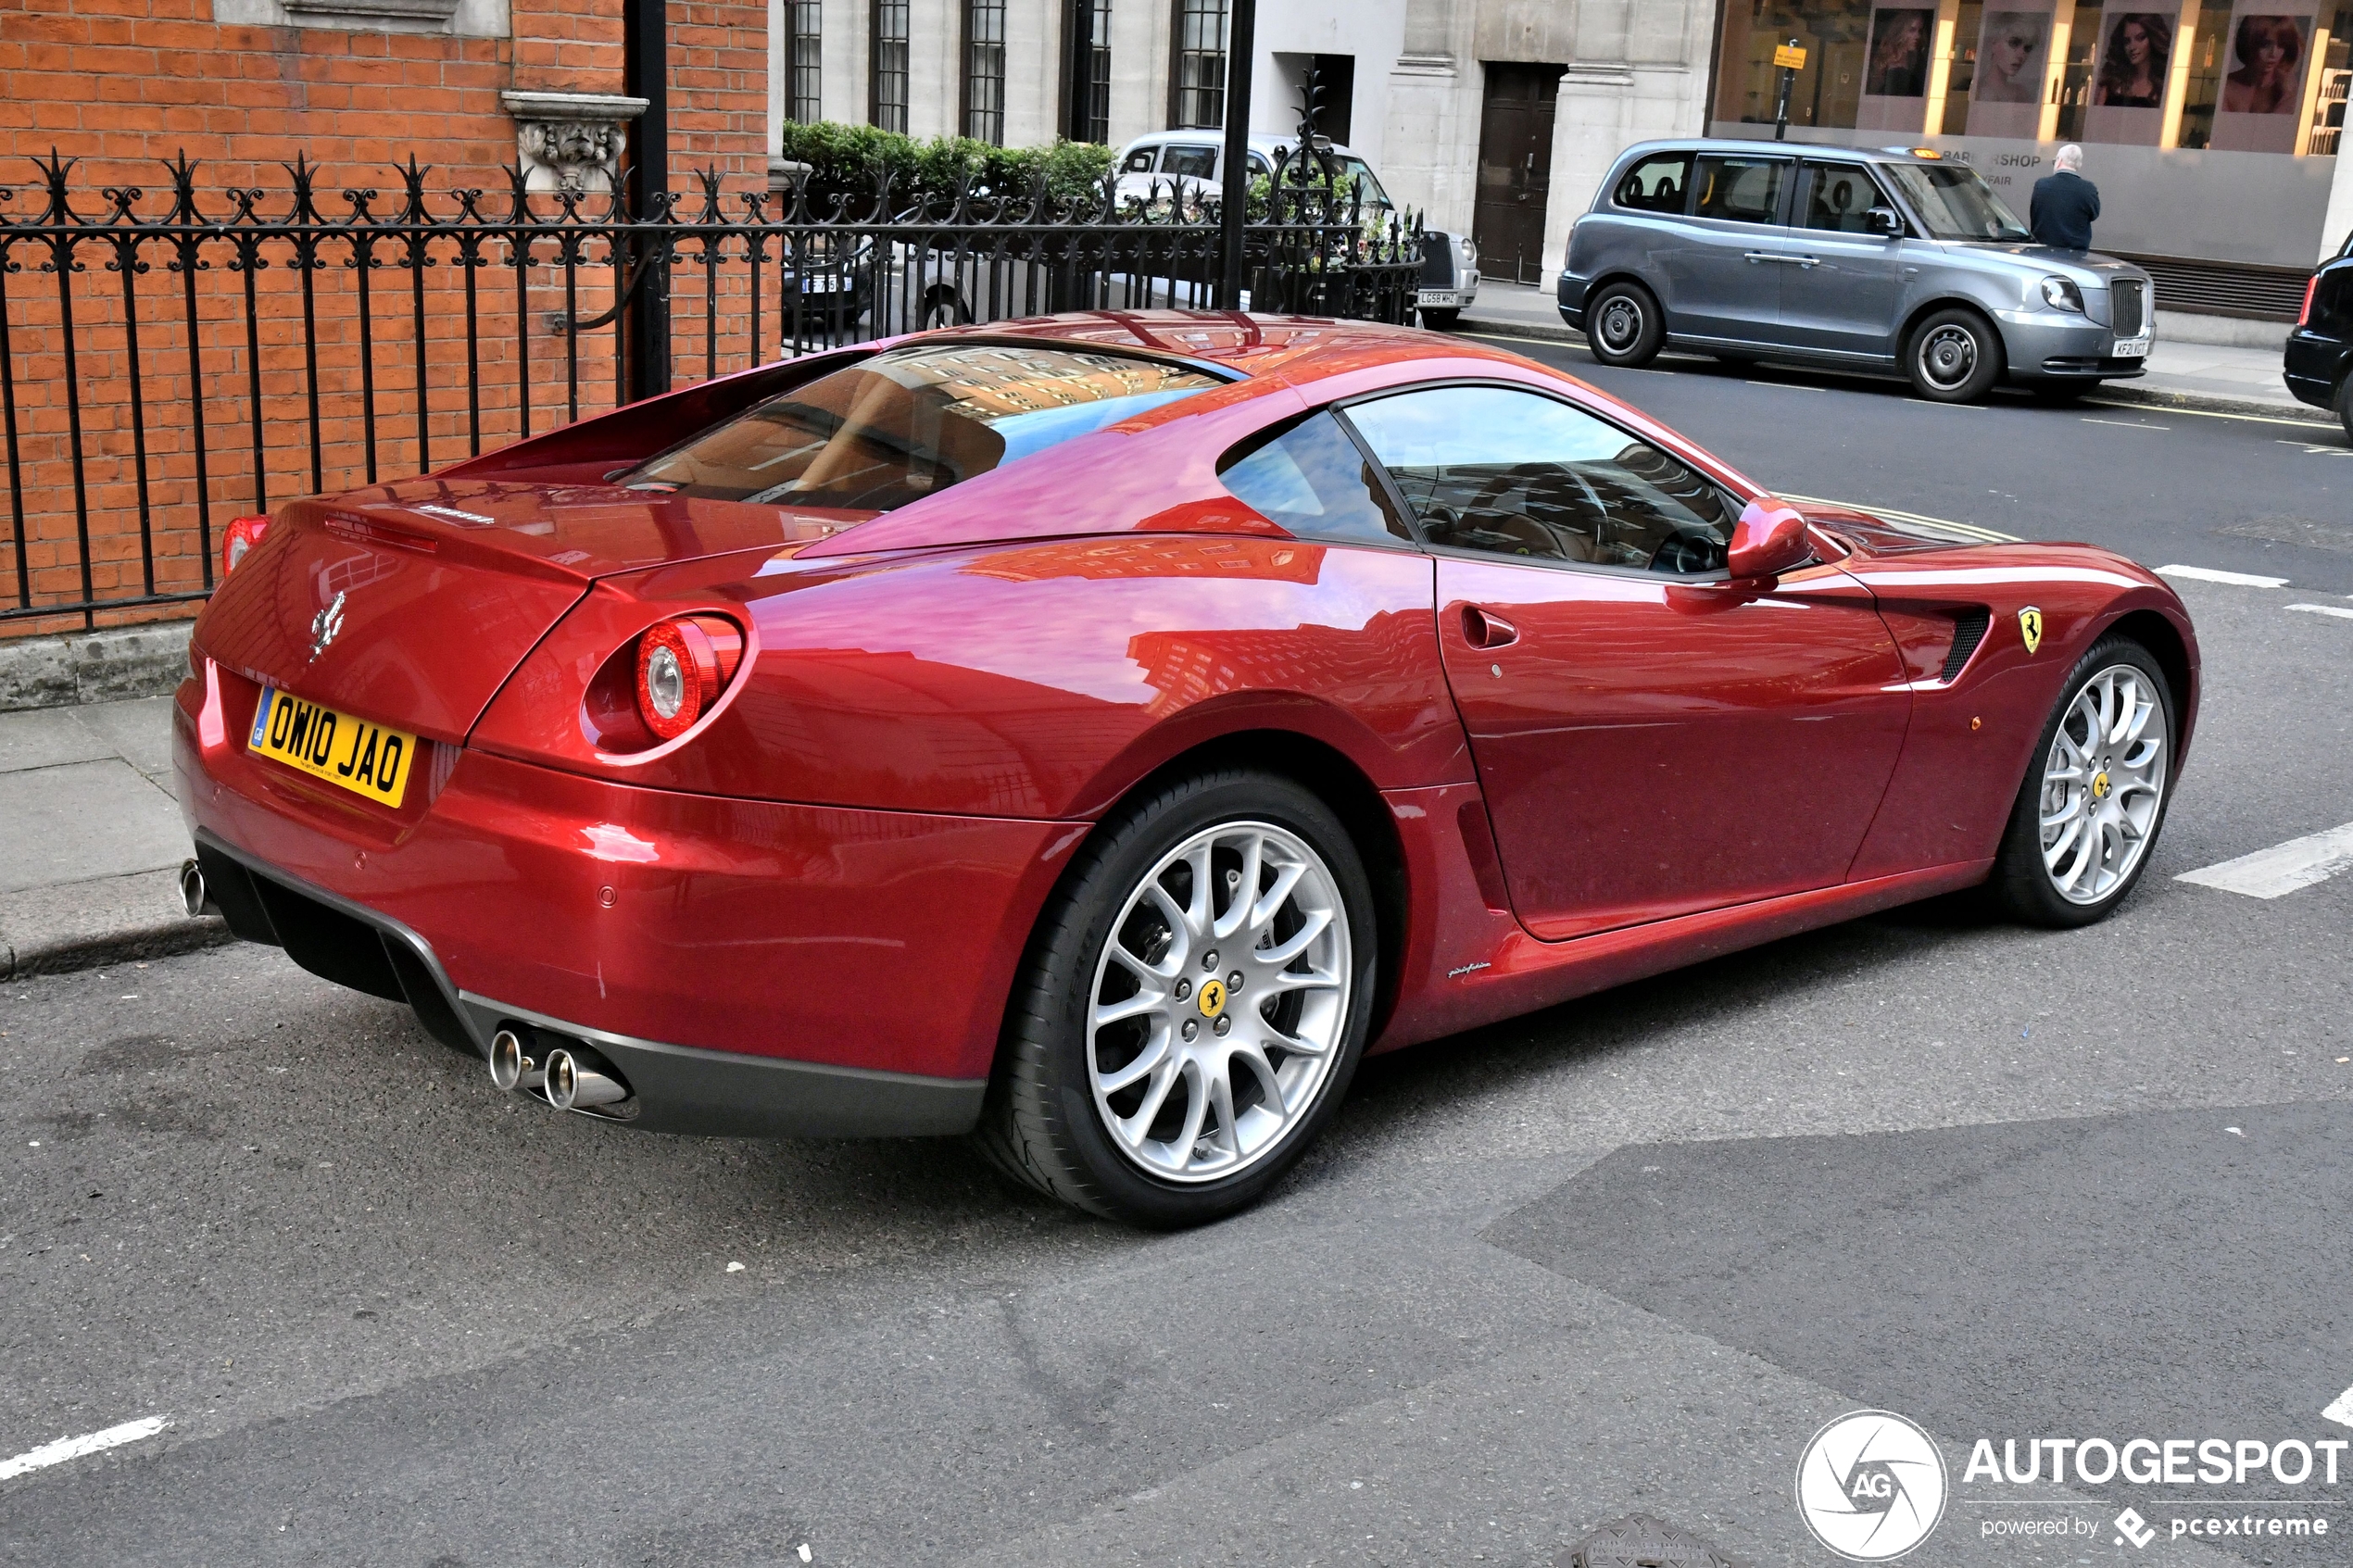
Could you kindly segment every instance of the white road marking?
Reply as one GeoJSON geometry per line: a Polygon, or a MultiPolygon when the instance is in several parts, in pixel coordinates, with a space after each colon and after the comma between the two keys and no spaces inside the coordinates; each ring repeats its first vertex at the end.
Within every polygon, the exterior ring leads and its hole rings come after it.
{"type": "Polygon", "coordinates": [[[2339,607],[2308,603],[2293,603],[2284,607],[2287,610],[2309,612],[2353,621],[2353,608],[2339,607]]]}
{"type": "Polygon", "coordinates": [[[2197,581],[2241,586],[2274,589],[2286,586],[2289,581],[2284,578],[2258,575],[2178,564],[2169,564],[2157,568],[2158,574],[2197,581]]]}
{"type": "Polygon", "coordinates": [[[2084,416],[2080,421],[2119,428],[2164,432],[2171,427],[2133,421],[2121,421],[2084,416]]]}
{"type": "Polygon", "coordinates": [[[156,1435],[169,1424],[169,1416],[157,1416],[132,1421],[84,1436],[62,1438],[0,1462],[0,1481],[88,1454],[134,1442],[156,1435]]]}
{"type": "Polygon", "coordinates": [[[2353,1387],[2349,1387],[2322,1412],[2323,1419],[2353,1427],[2353,1387]]]}
{"type": "Polygon", "coordinates": [[[2168,416],[2189,416],[2245,422],[2267,423],[2313,429],[2326,429],[2326,422],[2322,419],[2253,415],[2196,408],[2174,405],[2143,405],[2087,399],[2084,406],[2135,411],[2150,407],[2160,407],[2168,416]]]}
{"type": "Polygon", "coordinates": [[[2275,898],[2323,881],[2343,871],[2353,868],[2353,822],[2179,875],[2175,879],[2264,899],[2275,898]]]}

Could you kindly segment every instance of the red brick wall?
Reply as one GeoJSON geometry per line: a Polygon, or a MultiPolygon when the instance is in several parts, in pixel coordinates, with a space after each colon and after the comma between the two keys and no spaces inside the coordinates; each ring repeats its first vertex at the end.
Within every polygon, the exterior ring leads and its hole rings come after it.
{"type": "MultiPolygon", "coordinates": [[[[79,245],[69,283],[74,364],[69,383],[65,308],[46,245],[0,231],[0,258],[21,268],[2,281],[19,458],[0,504],[0,610],[17,607],[20,565],[38,604],[82,597],[81,533],[90,534],[91,588],[100,598],[195,590],[203,584],[198,518],[208,508],[214,550],[229,518],[302,495],[365,483],[371,407],[377,476],[393,479],[513,438],[524,424],[535,432],[613,406],[617,392],[610,328],[573,340],[548,320],[570,307],[588,318],[611,306],[615,273],[592,246],[568,278],[553,245],[538,245],[520,302],[511,250],[493,241],[470,272],[451,242],[435,239],[419,272],[396,235],[365,247],[369,354],[361,356],[359,245],[328,241],[307,273],[285,240],[259,241],[250,272],[230,240],[205,246],[192,332],[183,274],[166,245],[144,245],[129,289],[103,246],[79,245]],[[155,562],[152,590],[142,559],[143,514],[155,562]],[[74,420],[79,420],[82,502],[76,505],[74,420]],[[475,327],[471,352],[465,330],[469,278],[475,327]],[[130,375],[133,323],[141,374],[130,375]],[[304,327],[305,282],[315,332],[304,327]]],[[[502,87],[619,93],[623,81],[621,0],[514,0],[510,40],[214,25],[210,0],[14,0],[0,55],[0,220],[37,218],[48,201],[33,156],[82,159],[69,178],[74,212],[100,217],[107,186],[143,190],[132,213],[154,220],[170,207],[170,179],[158,160],[183,153],[196,163],[197,209],[209,220],[234,216],[231,187],[259,187],[255,213],[272,221],[291,209],[286,164],[301,153],[317,168],[316,206],[329,220],[351,216],[346,189],[375,190],[369,211],[392,219],[405,199],[392,167],[412,156],[425,167],[428,213],[454,216],[459,188],[483,189],[483,211],[504,214],[515,128],[497,99],[502,87]]],[[[700,206],[693,168],[718,165],[732,215],[765,179],[765,5],[673,0],[673,186],[700,206]]],[[[722,371],[751,362],[737,278],[723,278],[717,310],[705,306],[696,269],[680,270],[674,372],[682,383],[704,374],[714,335],[722,371]]],[[[66,629],[78,618],[0,621],[0,637],[66,629]]]]}

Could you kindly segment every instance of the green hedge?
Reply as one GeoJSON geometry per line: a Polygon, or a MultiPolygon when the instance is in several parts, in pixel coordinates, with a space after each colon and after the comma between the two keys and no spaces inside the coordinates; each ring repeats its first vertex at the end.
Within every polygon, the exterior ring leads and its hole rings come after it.
{"type": "Polygon", "coordinates": [[[891,174],[892,207],[901,211],[917,204],[952,200],[961,178],[976,195],[1027,197],[1042,171],[1050,196],[1061,204],[1077,201],[1098,192],[1112,165],[1112,147],[1061,140],[1046,148],[1006,148],[966,138],[937,138],[922,141],[870,126],[822,121],[785,125],[780,148],[782,157],[810,164],[809,196],[812,208],[823,213],[838,197],[847,197],[851,214],[868,211],[884,169],[891,174]]]}

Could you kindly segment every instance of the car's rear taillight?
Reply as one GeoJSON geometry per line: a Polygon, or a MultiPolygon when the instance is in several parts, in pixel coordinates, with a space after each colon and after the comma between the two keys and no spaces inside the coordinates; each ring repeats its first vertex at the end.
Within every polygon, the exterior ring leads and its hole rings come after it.
{"type": "Polygon", "coordinates": [[[232,572],[252,548],[260,543],[271,524],[271,519],[265,515],[236,517],[230,523],[221,546],[220,574],[224,578],[232,572]]]}
{"type": "Polygon", "coordinates": [[[711,708],[732,677],[742,656],[743,634],[734,623],[715,615],[676,617],[658,623],[639,635],[635,661],[635,690],[638,716],[656,737],[666,741],[686,732],[711,708]]]}
{"type": "Polygon", "coordinates": [[[2308,282],[2296,325],[2301,329],[2309,324],[2319,281],[2317,272],[2308,282]]]}

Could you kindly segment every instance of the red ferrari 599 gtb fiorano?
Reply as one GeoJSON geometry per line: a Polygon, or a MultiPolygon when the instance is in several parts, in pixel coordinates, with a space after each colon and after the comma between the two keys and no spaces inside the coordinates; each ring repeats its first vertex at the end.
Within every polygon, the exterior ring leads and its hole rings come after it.
{"type": "Polygon", "coordinates": [[[1168,312],[1085,315],[928,333],[772,365],[622,409],[418,479],[295,504],[232,539],[240,558],[197,625],[175,723],[181,793],[196,844],[188,893],[319,975],[409,1005],[436,1036],[487,1060],[497,1085],[636,1129],[712,1134],[971,1135],[1012,1174],[1095,1212],[1160,1226],[1210,1220],[1260,1197],[1331,1117],[1359,1060],[1774,937],[1978,884],[2019,918],[2057,927],[2096,921],[2131,891],[2158,831],[2197,709],[2197,646],[2178,597],[2143,568],[2086,545],[1989,544],[1775,497],[1667,430],[1564,374],[1463,339],[1335,321],[1168,312]]]}

